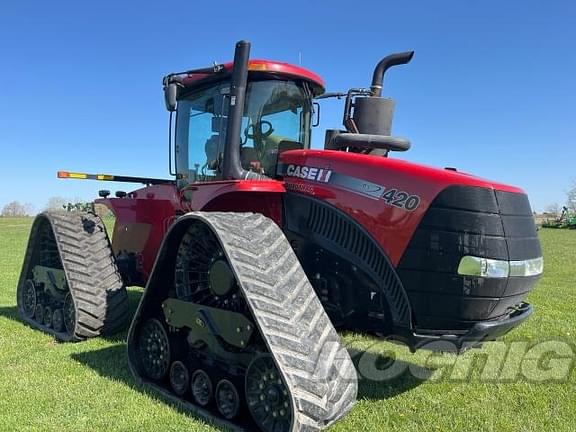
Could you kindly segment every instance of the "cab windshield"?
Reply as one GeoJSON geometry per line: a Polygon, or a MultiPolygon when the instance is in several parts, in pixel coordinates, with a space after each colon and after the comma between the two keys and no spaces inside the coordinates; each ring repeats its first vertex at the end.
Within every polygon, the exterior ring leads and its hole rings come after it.
{"type": "MultiPolygon", "coordinates": [[[[271,177],[275,177],[278,154],[287,149],[310,148],[310,119],[311,111],[309,90],[306,85],[292,81],[267,80],[265,81],[253,81],[248,84],[240,140],[240,157],[243,168],[271,177]]],[[[229,83],[225,82],[196,91],[178,102],[176,134],[177,169],[181,183],[219,180],[221,176],[227,121],[229,83]]]]}

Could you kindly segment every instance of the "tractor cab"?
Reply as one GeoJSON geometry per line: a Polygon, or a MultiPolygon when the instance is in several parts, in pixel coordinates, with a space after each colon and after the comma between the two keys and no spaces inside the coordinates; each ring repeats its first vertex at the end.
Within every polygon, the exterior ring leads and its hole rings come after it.
{"type": "MultiPolygon", "coordinates": [[[[246,173],[242,177],[275,178],[278,154],[286,150],[310,148],[313,107],[312,99],[324,92],[324,85],[321,79],[305,69],[283,63],[258,60],[248,62],[248,76],[246,84],[243,108],[239,117],[240,134],[228,137],[232,142],[228,154],[238,155],[239,171],[246,173]]],[[[216,67],[210,71],[195,71],[165,77],[165,91],[169,110],[176,113],[175,138],[175,156],[177,180],[180,188],[192,183],[217,181],[236,177],[225,173],[226,143],[230,116],[231,98],[235,98],[230,89],[234,87],[231,81],[232,63],[216,67]],[[169,98],[174,96],[174,90],[176,103],[170,102],[169,98]]]]}
{"type": "Polygon", "coordinates": [[[343,122],[345,129],[327,131],[325,149],[387,156],[389,151],[405,151],[411,146],[408,140],[391,136],[391,124],[394,107],[394,100],[381,97],[384,74],[390,67],[408,63],[414,52],[393,54],[381,60],[374,71],[371,89],[351,89],[346,93],[324,94],[324,82],[317,75],[303,68],[284,63],[261,60],[249,60],[249,43],[239,42],[236,48],[234,62],[167,75],[163,81],[166,106],[172,115],[176,112],[175,141],[175,161],[177,184],[180,189],[192,183],[226,180],[265,180],[277,177],[278,156],[284,151],[310,148],[311,132],[314,98],[346,97],[343,122]]]}

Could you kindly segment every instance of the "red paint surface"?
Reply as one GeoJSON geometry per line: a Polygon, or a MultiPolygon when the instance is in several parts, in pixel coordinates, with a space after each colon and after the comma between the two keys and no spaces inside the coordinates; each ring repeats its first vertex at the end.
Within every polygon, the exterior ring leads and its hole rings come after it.
{"type": "Polygon", "coordinates": [[[141,265],[143,282],[147,280],[154,264],[158,250],[167,231],[177,216],[190,211],[204,210],[209,211],[257,211],[269,217],[279,224],[281,223],[281,194],[285,192],[282,182],[272,180],[270,181],[222,181],[207,183],[198,183],[180,191],[175,186],[169,185],[150,186],[133,191],[125,198],[117,198],[97,199],[96,203],[104,204],[112,210],[116,216],[115,232],[122,230],[128,224],[147,224],[151,226],[150,233],[138,258],[141,265]],[[184,199],[184,193],[189,194],[190,201],[184,199]]]}
{"type": "MultiPolygon", "coordinates": [[[[307,80],[313,84],[315,96],[322,94],[325,88],[325,84],[322,78],[310,70],[297,66],[286,63],[274,61],[258,59],[249,60],[249,71],[254,72],[265,72],[271,75],[282,76],[294,79],[294,78],[307,80]]],[[[192,86],[198,82],[210,76],[207,74],[191,74],[182,80],[185,86],[192,86]]],[[[234,64],[230,62],[223,65],[226,70],[231,72],[234,64]]]]}

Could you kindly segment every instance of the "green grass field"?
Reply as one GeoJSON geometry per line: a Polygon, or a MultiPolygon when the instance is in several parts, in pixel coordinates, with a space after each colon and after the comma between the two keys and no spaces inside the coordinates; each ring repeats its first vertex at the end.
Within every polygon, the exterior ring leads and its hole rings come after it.
{"type": "MultiPolygon", "coordinates": [[[[576,343],[576,281],[574,259],[576,255],[576,231],[542,230],[541,235],[545,259],[545,275],[529,299],[537,310],[529,321],[503,339],[507,344],[492,344],[458,357],[450,354],[410,353],[403,347],[352,334],[344,335],[344,339],[360,363],[381,365],[393,357],[398,361],[394,364],[404,371],[391,380],[361,382],[358,402],[350,414],[330,430],[337,431],[576,431],[576,378],[573,368],[576,343]],[[531,358],[522,356],[523,349],[535,354],[534,345],[546,340],[557,340],[544,346],[560,347],[558,351],[531,358]],[[515,340],[514,351],[506,356],[505,372],[500,371],[501,363],[491,361],[500,348],[505,350],[515,340]],[[552,374],[554,381],[544,380],[552,374]]],[[[52,338],[25,325],[18,319],[15,303],[15,291],[32,219],[0,218],[0,431],[212,431],[221,430],[183,412],[135,386],[127,367],[122,334],[109,339],[91,340],[75,344],[59,344],[52,338]]],[[[130,290],[133,312],[138,301],[141,290],[130,290]]]]}

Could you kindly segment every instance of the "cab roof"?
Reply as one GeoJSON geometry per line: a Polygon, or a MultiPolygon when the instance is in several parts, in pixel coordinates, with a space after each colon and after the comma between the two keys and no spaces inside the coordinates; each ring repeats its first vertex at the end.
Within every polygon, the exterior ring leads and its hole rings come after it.
{"type": "MultiPolygon", "coordinates": [[[[325,84],[322,78],[308,69],[282,62],[259,59],[254,59],[249,61],[248,69],[250,73],[258,73],[267,74],[278,77],[284,77],[294,79],[300,79],[308,82],[311,86],[314,96],[318,96],[325,92],[325,84]]],[[[193,73],[185,76],[180,83],[187,87],[192,87],[205,79],[214,76],[207,73],[193,73]]],[[[233,67],[233,63],[229,62],[222,65],[225,72],[231,73],[233,67]]]]}

